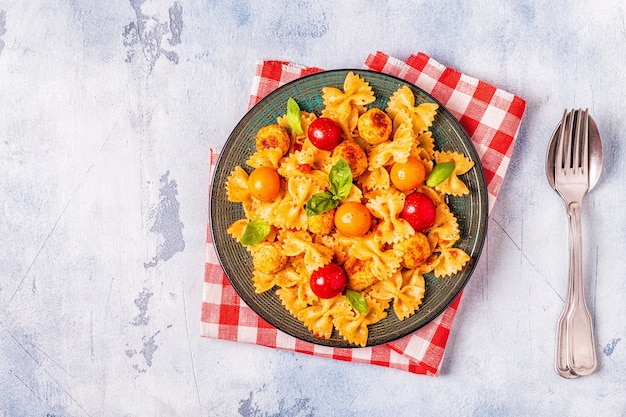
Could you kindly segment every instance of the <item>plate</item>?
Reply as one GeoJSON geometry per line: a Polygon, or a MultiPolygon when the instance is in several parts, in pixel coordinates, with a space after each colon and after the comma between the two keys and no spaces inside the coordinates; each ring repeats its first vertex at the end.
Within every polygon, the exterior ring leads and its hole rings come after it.
{"type": "Polygon", "coordinates": [[[462,238],[454,245],[470,255],[471,259],[461,272],[449,277],[438,279],[431,273],[425,275],[426,289],[423,303],[417,313],[400,322],[392,311],[378,323],[369,326],[368,346],[388,343],[411,333],[429,323],[442,313],[459,294],[470,278],[480,255],[485,239],[488,211],[488,197],[485,179],[478,155],[472,143],[458,122],[444,106],[431,96],[419,88],[398,78],[380,73],[366,70],[334,70],[312,74],[283,85],[264,98],[251,109],[236,126],[221,151],[215,170],[210,193],[210,219],[212,236],[219,260],[229,281],[246,304],[267,322],[293,337],[319,345],[346,348],[357,347],[344,340],[335,330],[329,339],[318,339],[296,318],[287,311],[273,290],[256,295],[252,280],[252,259],[247,250],[227,233],[228,227],[235,221],[245,217],[240,203],[228,202],[224,185],[231,171],[238,165],[251,172],[245,162],[255,151],[255,133],[262,127],[276,122],[277,117],[285,114],[288,97],[293,97],[304,111],[320,114],[323,107],[322,88],[328,86],[342,88],[347,73],[351,71],[365,79],[373,88],[376,101],[369,106],[384,109],[390,96],[402,86],[408,86],[413,92],[417,102],[436,102],[440,106],[431,129],[435,142],[436,149],[463,153],[476,165],[462,177],[471,194],[460,197],[448,197],[448,205],[457,218],[462,238]]]}

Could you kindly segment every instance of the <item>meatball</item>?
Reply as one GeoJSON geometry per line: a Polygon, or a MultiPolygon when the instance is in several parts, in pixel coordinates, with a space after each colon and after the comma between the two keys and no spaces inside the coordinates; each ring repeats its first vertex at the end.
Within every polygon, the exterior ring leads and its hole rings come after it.
{"type": "Polygon", "coordinates": [[[392,131],[392,122],[388,115],[378,108],[372,108],[359,117],[357,124],[359,135],[361,137],[370,144],[374,145],[382,143],[388,140],[392,131]]]}
{"type": "Polygon", "coordinates": [[[415,268],[424,263],[430,256],[432,252],[428,238],[426,235],[420,232],[417,232],[407,239],[400,242],[395,247],[403,252],[402,264],[403,267],[411,269],[415,268]]]}
{"type": "Polygon", "coordinates": [[[266,274],[272,274],[281,271],[285,266],[288,258],[283,254],[282,247],[279,242],[262,242],[252,247],[253,264],[255,269],[266,274]]]}
{"type": "Polygon", "coordinates": [[[352,140],[346,139],[336,146],[333,152],[333,160],[336,161],[340,158],[342,158],[349,164],[353,178],[356,178],[368,169],[368,163],[367,156],[361,146],[352,140]]]}
{"type": "Polygon", "coordinates": [[[308,231],[315,234],[319,234],[326,235],[330,233],[334,226],[334,219],[335,209],[331,209],[331,210],[315,215],[307,217],[308,231]]]}
{"type": "Polygon", "coordinates": [[[256,139],[256,147],[258,150],[262,150],[274,148],[281,148],[283,155],[289,151],[291,144],[291,140],[290,136],[284,128],[278,124],[272,124],[262,128],[257,132],[256,139]]]}
{"type": "Polygon", "coordinates": [[[357,291],[362,291],[369,287],[379,280],[373,274],[371,268],[371,261],[365,261],[349,256],[343,266],[344,269],[348,278],[347,287],[350,289],[357,291]]]}

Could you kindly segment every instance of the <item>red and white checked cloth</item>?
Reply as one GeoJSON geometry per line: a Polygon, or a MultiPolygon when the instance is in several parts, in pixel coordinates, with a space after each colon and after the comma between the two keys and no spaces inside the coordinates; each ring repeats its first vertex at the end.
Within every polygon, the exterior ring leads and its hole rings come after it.
{"type": "MultiPolygon", "coordinates": [[[[451,327],[460,301],[461,295],[435,320],[408,336],[387,344],[364,348],[332,348],[301,341],[278,330],[263,320],[242,301],[228,281],[219,264],[211,239],[210,230],[207,223],[207,249],[201,320],[201,336],[255,344],[341,360],[385,366],[419,374],[437,376],[440,370],[451,327]]],[[[508,167],[525,108],[525,101],[521,98],[443,65],[423,53],[410,56],[405,62],[379,52],[367,58],[364,68],[396,76],[416,85],[436,98],[455,116],[472,140],[480,157],[486,178],[489,196],[489,210],[493,207],[508,167]]],[[[251,107],[276,88],[299,77],[323,70],[315,67],[306,67],[281,61],[262,61],[257,64],[249,106],[251,107]]],[[[219,150],[211,149],[211,170],[217,162],[219,150]]]]}

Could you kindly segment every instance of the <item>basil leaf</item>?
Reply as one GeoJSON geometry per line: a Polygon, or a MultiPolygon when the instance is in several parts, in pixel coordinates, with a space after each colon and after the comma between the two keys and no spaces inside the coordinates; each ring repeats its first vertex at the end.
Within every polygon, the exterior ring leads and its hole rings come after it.
{"type": "Polygon", "coordinates": [[[345,294],[349,302],[354,309],[362,313],[367,313],[368,307],[366,301],[364,297],[360,292],[348,289],[345,294]]]}
{"type": "Polygon", "coordinates": [[[335,200],[340,200],[345,198],[349,195],[352,185],[353,177],[348,163],[341,157],[338,162],[332,167],[329,174],[330,190],[335,200]]]}
{"type": "Polygon", "coordinates": [[[349,166],[345,160],[340,158],[338,162],[332,167],[329,174],[330,190],[323,192],[314,194],[305,205],[305,209],[307,216],[311,216],[320,214],[335,208],[339,205],[339,200],[346,198],[351,190],[352,184],[352,174],[349,166]]]}
{"type": "Polygon", "coordinates": [[[303,130],[301,124],[300,114],[300,110],[299,106],[295,100],[290,97],[287,103],[287,112],[286,116],[287,120],[294,131],[298,135],[303,134],[303,130]]]}
{"type": "Polygon", "coordinates": [[[448,178],[453,172],[455,168],[455,163],[450,161],[451,162],[443,162],[436,165],[435,166],[427,178],[426,185],[430,187],[433,187],[439,184],[448,178]]]}
{"type": "Polygon", "coordinates": [[[269,224],[262,220],[251,220],[245,227],[243,235],[241,239],[241,243],[247,245],[256,245],[269,235],[271,229],[269,224]]]}
{"type": "Polygon", "coordinates": [[[305,205],[305,209],[307,216],[311,216],[320,214],[330,210],[338,206],[338,201],[335,200],[330,192],[320,192],[322,193],[317,193],[312,196],[305,205]]]}

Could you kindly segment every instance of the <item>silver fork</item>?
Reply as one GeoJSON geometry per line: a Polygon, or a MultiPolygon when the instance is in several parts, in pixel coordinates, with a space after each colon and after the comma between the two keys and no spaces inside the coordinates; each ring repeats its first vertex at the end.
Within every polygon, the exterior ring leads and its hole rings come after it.
{"type": "Polygon", "coordinates": [[[592,319],[585,302],[582,264],[582,250],[581,203],[589,188],[589,116],[586,110],[575,110],[564,113],[555,153],[554,176],[555,188],[562,197],[565,203],[569,221],[569,250],[570,254],[568,288],[566,304],[558,323],[556,349],[556,368],[560,375],[569,378],[590,374],[595,371],[597,364],[592,319]]]}

